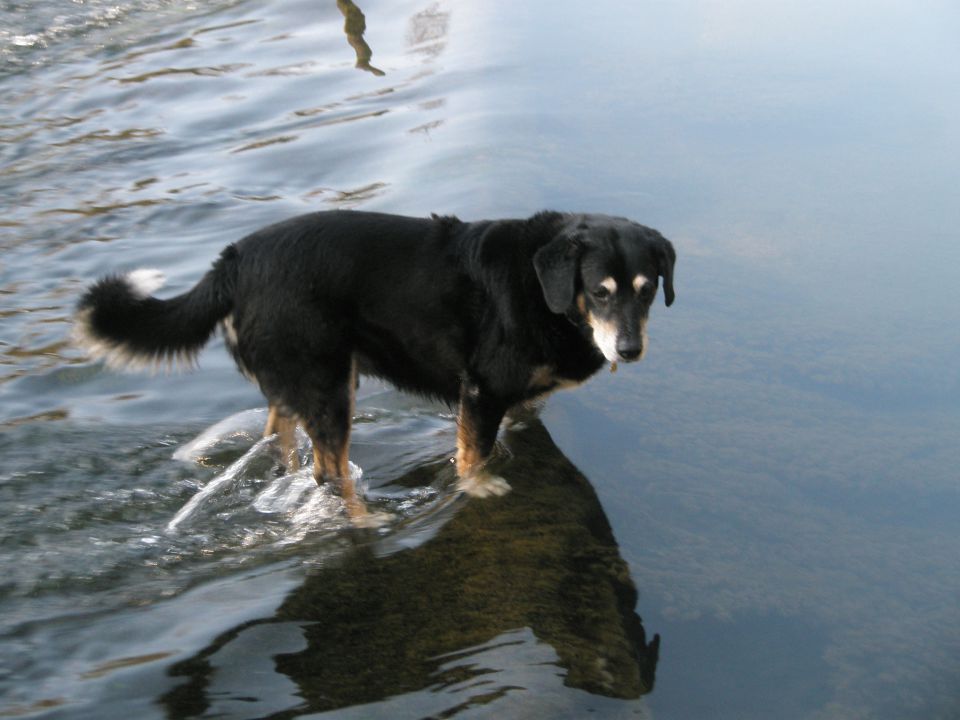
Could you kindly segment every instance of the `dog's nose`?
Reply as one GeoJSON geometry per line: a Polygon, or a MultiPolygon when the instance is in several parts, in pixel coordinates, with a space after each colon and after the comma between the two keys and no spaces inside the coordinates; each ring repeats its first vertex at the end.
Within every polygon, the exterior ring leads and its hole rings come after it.
{"type": "Polygon", "coordinates": [[[622,360],[630,362],[637,360],[640,356],[641,352],[641,348],[636,345],[617,345],[617,353],[622,360]]]}

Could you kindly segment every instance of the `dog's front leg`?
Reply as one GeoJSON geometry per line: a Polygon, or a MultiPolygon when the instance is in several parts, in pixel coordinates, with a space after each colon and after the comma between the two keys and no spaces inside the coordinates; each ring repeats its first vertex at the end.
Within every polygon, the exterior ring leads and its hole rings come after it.
{"type": "Polygon", "coordinates": [[[506,408],[483,391],[477,383],[468,379],[461,384],[458,423],[456,466],[459,478],[458,489],[474,497],[486,497],[505,494],[511,487],[503,478],[489,474],[485,467],[494,446],[499,426],[506,408]]]}

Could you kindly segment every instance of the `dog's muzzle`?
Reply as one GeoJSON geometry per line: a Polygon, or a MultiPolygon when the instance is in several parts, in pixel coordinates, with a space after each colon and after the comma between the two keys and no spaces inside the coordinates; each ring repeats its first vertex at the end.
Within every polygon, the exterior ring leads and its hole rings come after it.
{"type": "Polygon", "coordinates": [[[627,362],[633,362],[639,360],[642,354],[642,347],[639,341],[631,340],[628,338],[622,338],[617,340],[616,348],[617,354],[620,360],[627,362]]]}
{"type": "Polygon", "coordinates": [[[618,359],[625,362],[634,362],[640,360],[644,357],[647,345],[646,322],[645,317],[636,325],[629,324],[621,327],[617,335],[614,348],[618,359]]]}

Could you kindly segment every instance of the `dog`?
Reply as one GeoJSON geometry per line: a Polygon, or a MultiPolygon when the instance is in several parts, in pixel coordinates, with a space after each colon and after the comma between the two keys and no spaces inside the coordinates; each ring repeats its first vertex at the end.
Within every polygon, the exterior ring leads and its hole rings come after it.
{"type": "Polygon", "coordinates": [[[348,454],[355,391],[359,373],[387,380],[401,390],[438,399],[458,408],[456,462],[459,489],[477,497],[508,492],[508,483],[484,470],[504,416],[558,389],[578,385],[609,363],[611,367],[640,360],[648,348],[646,325],[661,278],[666,306],[674,303],[675,248],[661,233],[622,217],[544,211],[526,219],[463,222],[453,216],[418,218],[370,212],[338,210],[306,214],[263,228],[226,247],[194,288],[168,300],[151,296],[164,282],[160,271],[142,270],[103,278],[88,288],[77,304],[74,335],[90,354],[116,368],[192,361],[219,325],[240,371],[257,383],[270,404],[265,436],[277,434],[288,470],[297,466],[294,431],[300,423],[312,442],[314,476],[318,483],[330,482],[341,494],[351,517],[361,523],[367,512],[350,476],[348,454]]]}

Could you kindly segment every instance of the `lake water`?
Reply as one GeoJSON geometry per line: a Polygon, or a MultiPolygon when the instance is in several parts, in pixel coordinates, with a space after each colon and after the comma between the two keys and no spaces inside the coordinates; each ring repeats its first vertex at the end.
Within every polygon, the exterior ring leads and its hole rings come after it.
{"type": "Polygon", "coordinates": [[[412,0],[307,1],[47,0],[0,3],[0,324],[0,716],[58,718],[480,718],[960,718],[960,170],[960,10],[953,2],[696,0],[643,3],[526,3],[412,0]],[[525,216],[543,208],[623,214],[661,230],[678,247],[677,303],[654,308],[648,359],[551,398],[540,421],[503,433],[499,465],[515,490],[503,498],[468,502],[451,492],[454,421],[450,411],[366,382],[361,389],[353,456],[371,503],[395,516],[380,532],[346,529],[338,501],[301,474],[279,477],[269,445],[258,441],[264,403],[214,340],[194,373],[122,376],[91,362],[69,343],[71,309],[85,284],[107,272],[161,267],[173,294],[193,284],[225,244],[262,225],[308,210],[338,207],[479,218],[525,216]]]}

